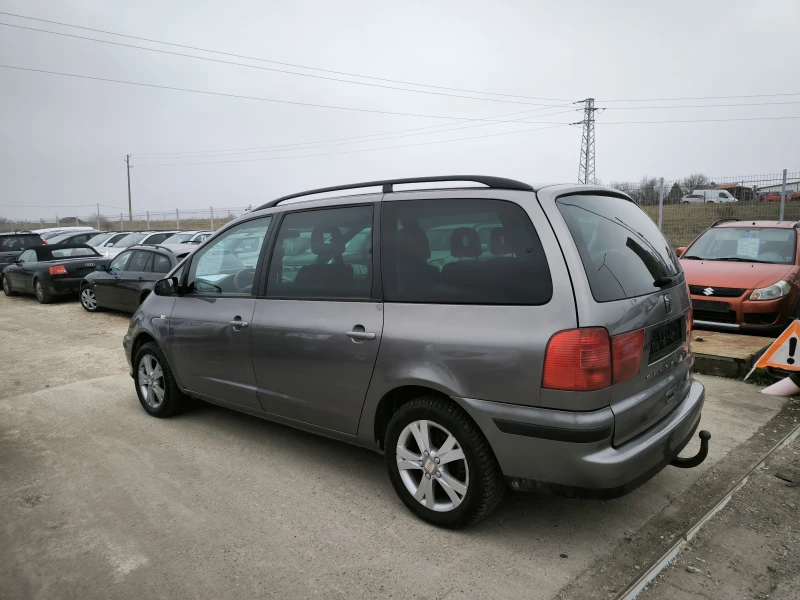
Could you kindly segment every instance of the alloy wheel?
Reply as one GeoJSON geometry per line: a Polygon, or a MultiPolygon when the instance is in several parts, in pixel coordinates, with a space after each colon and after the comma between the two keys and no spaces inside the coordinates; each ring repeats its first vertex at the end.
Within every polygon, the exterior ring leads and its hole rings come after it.
{"type": "Polygon", "coordinates": [[[427,508],[439,512],[447,512],[455,509],[462,503],[467,493],[469,484],[469,470],[466,458],[460,445],[454,436],[444,427],[431,420],[418,420],[410,423],[403,429],[398,439],[396,450],[397,467],[404,485],[416,501],[427,508]]]}
{"type": "Polygon", "coordinates": [[[95,310],[97,307],[97,302],[95,294],[92,289],[87,287],[82,290],[81,295],[81,302],[86,309],[90,310],[95,310]]]}
{"type": "Polygon", "coordinates": [[[165,386],[163,370],[156,357],[151,354],[145,354],[141,359],[139,363],[137,375],[137,381],[141,395],[150,408],[158,408],[164,400],[165,394],[165,386]]]}
{"type": "Polygon", "coordinates": [[[44,291],[42,286],[40,282],[38,280],[35,285],[36,296],[39,301],[42,302],[44,301],[44,291]]]}
{"type": "Polygon", "coordinates": [[[10,295],[11,291],[10,285],[7,277],[3,277],[3,286],[4,292],[6,295],[10,295]]]}

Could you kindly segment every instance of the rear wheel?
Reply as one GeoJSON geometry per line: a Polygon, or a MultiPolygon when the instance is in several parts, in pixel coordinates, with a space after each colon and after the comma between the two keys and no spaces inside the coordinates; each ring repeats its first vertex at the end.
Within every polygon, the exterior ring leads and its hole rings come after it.
{"type": "Polygon", "coordinates": [[[185,405],[186,398],[179,388],[164,355],[158,346],[151,341],[142,345],[134,358],[136,392],[142,406],[150,415],[157,417],[169,417],[181,411],[185,405]]]}
{"type": "Polygon", "coordinates": [[[2,276],[2,282],[4,294],[9,297],[18,295],[18,292],[12,290],[11,285],[9,280],[7,276],[2,276]]]}
{"type": "Polygon", "coordinates": [[[40,280],[35,280],[34,284],[34,288],[36,297],[40,304],[44,304],[51,303],[53,299],[50,293],[46,290],[44,286],[40,280]]]}
{"type": "Polygon", "coordinates": [[[85,310],[89,312],[96,312],[100,310],[94,290],[89,286],[85,286],[81,288],[80,297],[80,303],[85,310]]]}
{"type": "Polygon", "coordinates": [[[503,498],[506,487],[503,475],[490,446],[478,427],[464,411],[451,401],[433,396],[418,398],[402,406],[392,417],[388,425],[385,441],[385,459],[391,482],[404,504],[417,516],[435,525],[452,528],[459,528],[476,522],[490,514],[503,498]]]}

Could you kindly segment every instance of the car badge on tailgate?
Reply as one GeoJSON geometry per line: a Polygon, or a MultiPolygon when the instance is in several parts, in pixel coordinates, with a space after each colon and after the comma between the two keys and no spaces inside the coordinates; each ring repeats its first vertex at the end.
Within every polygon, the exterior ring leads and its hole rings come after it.
{"type": "Polygon", "coordinates": [[[84,267],[94,267],[95,265],[95,263],[93,262],[89,262],[84,264],[84,267]]]}
{"type": "Polygon", "coordinates": [[[663,297],[666,311],[667,314],[671,313],[672,309],[672,300],[669,294],[665,294],[664,299],[663,297]]]}

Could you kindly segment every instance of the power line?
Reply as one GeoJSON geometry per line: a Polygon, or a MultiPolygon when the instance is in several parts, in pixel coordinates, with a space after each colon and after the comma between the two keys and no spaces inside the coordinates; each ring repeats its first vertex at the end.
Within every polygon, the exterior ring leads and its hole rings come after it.
{"type": "MultiPolygon", "coordinates": [[[[332,143],[320,143],[313,145],[307,144],[303,147],[295,147],[299,144],[260,149],[253,149],[241,151],[219,151],[215,153],[203,152],[188,152],[182,153],[178,156],[168,156],[150,157],[138,155],[132,157],[147,160],[159,160],[187,158],[198,158],[220,156],[227,156],[268,153],[297,150],[306,150],[334,146],[362,143],[387,141],[387,140],[425,135],[431,135],[464,129],[493,126],[497,123],[483,123],[449,128],[431,132],[409,133],[398,135],[385,135],[379,139],[356,141],[332,141],[332,143]]],[[[498,121],[498,123],[519,123],[536,124],[536,121],[520,120],[510,120],[508,121],[498,121]]],[[[567,110],[541,116],[550,116],[574,112],[574,110],[567,110]]],[[[548,124],[548,122],[537,122],[543,124],[548,124]]]]}
{"type": "MultiPolygon", "coordinates": [[[[205,161],[170,163],[138,163],[141,167],[158,166],[171,166],[209,164],[224,164],[244,162],[254,162],[328,156],[344,154],[360,153],[451,142],[501,136],[582,124],[583,123],[562,123],[550,125],[545,127],[458,138],[384,147],[305,155],[218,161],[205,161]]],[[[681,120],[647,121],[596,122],[597,125],[646,124],[661,123],[687,123],[769,120],[800,119],[800,116],[788,116],[786,117],[767,117],[745,118],[715,119],[681,120]]]]}
{"type": "MultiPolygon", "coordinates": [[[[244,153],[251,151],[271,150],[276,148],[289,150],[294,149],[304,149],[293,147],[323,144],[330,142],[343,142],[353,140],[362,140],[366,138],[379,137],[405,133],[430,130],[449,126],[449,124],[442,124],[380,133],[329,139],[290,144],[228,149],[151,153],[134,154],[133,156],[139,158],[168,158],[172,156],[217,153],[244,153]]],[[[541,108],[500,115],[496,117],[498,119],[541,111],[548,109],[541,108]]],[[[527,119],[511,120],[498,120],[496,123],[528,123],[527,119]]],[[[538,116],[536,117],[551,116],[564,113],[556,112],[538,116]]],[[[453,130],[451,129],[436,131],[430,131],[429,134],[433,134],[453,130]]],[[[574,112],[579,109],[575,108],[565,112],[574,112]]],[[[560,106],[571,106],[575,103],[569,103],[560,106]]],[[[490,123],[480,127],[495,124],[490,123]]]]}
{"type": "Polygon", "coordinates": [[[767,106],[800,104],[800,101],[783,101],[779,102],[766,102],[744,103],[713,104],[695,105],[651,106],[619,107],[604,107],[599,110],[632,110],[655,109],[674,109],[693,108],[730,107],[753,106],[767,106]]]}
{"type": "Polygon", "coordinates": [[[402,148],[445,143],[483,138],[516,134],[570,126],[572,125],[568,123],[559,123],[561,124],[550,125],[546,127],[536,128],[466,137],[409,144],[367,149],[361,149],[305,155],[275,157],[218,161],[205,161],[173,163],[141,163],[137,166],[145,167],[158,166],[173,166],[207,164],[223,164],[247,162],[255,162],[279,160],[299,158],[306,158],[369,152],[402,148]]]}
{"type": "Polygon", "coordinates": [[[633,99],[599,99],[595,101],[608,103],[629,102],[671,101],[686,101],[701,100],[724,99],[741,99],[767,97],[796,96],[800,96],[800,92],[789,92],[785,93],[758,94],[746,95],[713,96],[695,97],[685,97],[633,99]]]}
{"type": "Polygon", "coordinates": [[[90,80],[161,89],[217,96],[301,106],[377,114],[382,114],[423,118],[431,118],[453,120],[478,121],[494,121],[494,119],[486,118],[473,118],[415,113],[409,113],[350,107],[346,107],[267,98],[232,94],[202,90],[136,82],[53,71],[0,64],[1,68],[90,80]]]}
{"type": "Polygon", "coordinates": [[[597,125],[611,125],[634,124],[654,124],[677,123],[690,123],[713,122],[751,121],[768,120],[787,120],[800,119],[800,116],[783,116],[779,117],[762,117],[740,118],[707,119],[685,120],[670,120],[648,121],[625,121],[609,122],[597,121],[597,125]]]}
{"type": "Polygon", "coordinates": [[[333,77],[312,74],[254,65],[189,54],[146,47],[60,32],[0,22],[0,26],[8,27],[95,42],[158,53],[222,64],[231,65],[279,73],[351,84],[423,94],[493,102],[542,106],[552,106],[554,105],[518,100],[506,100],[495,98],[484,98],[476,96],[469,96],[458,94],[420,90],[367,82],[349,80],[333,77]]]}

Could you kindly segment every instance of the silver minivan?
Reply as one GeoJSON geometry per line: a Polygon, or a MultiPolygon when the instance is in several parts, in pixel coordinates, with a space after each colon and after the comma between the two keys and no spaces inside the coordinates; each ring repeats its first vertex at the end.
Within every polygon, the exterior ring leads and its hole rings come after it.
{"type": "Polygon", "coordinates": [[[383,452],[390,479],[401,500],[418,516],[440,526],[461,527],[484,517],[498,505],[506,489],[545,490],[571,496],[614,497],[626,493],[671,463],[683,467],[698,465],[707,455],[709,433],[701,432],[701,452],[693,458],[677,458],[699,425],[705,389],[691,377],[691,307],[685,279],[675,254],[652,221],[626,194],[609,188],[569,184],[537,187],[498,177],[456,176],[381,181],[314,190],[274,200],[226,225],[161,281],[133,317],[123,343],[141,406],[153,416],[169,417],[192,397],[383,452]],[[472,187],[398,190],[400,184],[472,182],[472,187]],[[374,186],[381,192],[321,199],[315,194],[374,186]],[[347,245],[357,236],[371,240],[368,244],[347,245]]]}

